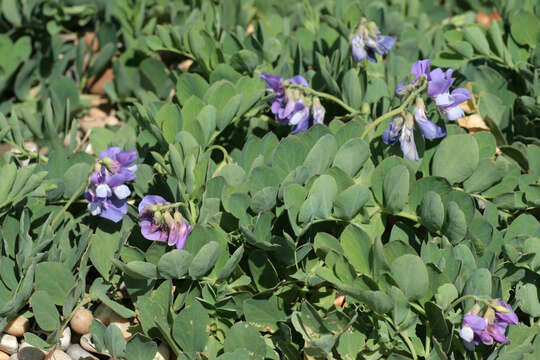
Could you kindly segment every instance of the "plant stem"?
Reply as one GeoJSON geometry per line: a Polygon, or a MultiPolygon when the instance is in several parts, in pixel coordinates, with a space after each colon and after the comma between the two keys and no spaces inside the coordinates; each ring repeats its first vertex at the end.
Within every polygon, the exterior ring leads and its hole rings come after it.
{"type": "Polygon", "coordinates": [[[426,312],[425,311],[422,307],[415,303],[411,302],[409,302],[409,305],[417,311],[424,316],[426,316],[426,312]]]}
{"type": "Polygon", "coordinates": [[[37,152],[30,151],[23,147],[19,146],[16,144],[10,141],[4,141],[13,147],[17,150],[23,155],[29,157],[27,158],[37,159],[42,161],[46,164],[48,162],[48,158],[46,156],[42,155],[37,152]]]}
{"type": "Polygon", "coordinates": [[[425,354],[425,356],[424,356],[426,360],[429,360],[430,356],[430,351],[431,343],[430,345],[431,337],[431,329],[429,321],[427,322],[426,323],[426,337],[424,350],[425,354]]]}
{"type": "Polygon", "coordinates": [[[316,96],[330,100],[336,103],[351,114],[355,113],[359,113],[359,111],[344,103],[343,101],[336,97],[332,95],[314,90],[308,87],[307,87],[300,85],[291,83],[290,86],[301,90],[306,93],[309,93],[316,96]]]}
{"type": "Polygon", "coordinates": [[[407,345],[411,353],[412,358],[415,360],[417,360],[417,356],[413,345],[406,333],[402,331],[403,332],[399,332],[400,336],[402,337],[404,341],[407,345]]]}
{"type": "Polygon", "coordinates": [[[83,191],[86,187],[86,182],[85,182],[81,184],[81,185],[73,194],[71,197],[60,211],[54,218],[51,223],[51,227],[55,227],[54,226],[60,218],[63,213],[67,210],[72,203],[76,200],[82,190],[83,191]]]}
{"type": "Polygon", "coordinates": [[[467,300],[471,299],[482,303],[486,305],[489,305],[489,303],[485,300],[479,298],[473,295],[465,295],[452,302],[449,308],[452,308],[464,301],[467,300]]]}
{"type": "Polygon", "coordinates": [[[379,124],[386,119],[394,116],[399,114],[406,109],[410,102],[418,96],[427,86],[427,81],[425,83],[409,95],[407,98],[400,106],[393,110],[380,116],[368,125],[367,126],[361,136],[362,139],[372,130],[379,124]]]}

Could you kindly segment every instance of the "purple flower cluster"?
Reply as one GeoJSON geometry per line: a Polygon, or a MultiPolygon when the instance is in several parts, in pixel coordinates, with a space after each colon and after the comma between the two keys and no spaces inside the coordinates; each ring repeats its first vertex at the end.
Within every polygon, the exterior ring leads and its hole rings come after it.
{"type": "Polygon", "coordinates": [[[147,240],[167,242],[169,246],[176,245],[176,249],[183,249],[188,235],[192,229],[191,225],[187,221],[176,208],[175,204],[169,204],[163,197],[156,195],[148,195],[143,198],[138,207],[140,220],[141,233],[147,240]],[[170,214],[174,209],[174,214],[170,214]]]}
{"type": "Polygon", "coordinates": [[[304,131],[314,124],[323,124],[324,120],[325,110],[317,97],[307,95],[299,88],[293,85],[297,85],[308,88],[309,86],[307,80],[303,77],[298,75],[286,80],[277,75],[271,74],[262,74],[258,77],[266,81],[266,90],[271,93],[275,93],[277,95],[271,99],[271,110],[274,115],[277,122],[283,125],[289,125],[294,126],[292,134],[304,131]]]}
{"type": "Polygon", "coordinates": [[[471,98],[470,92],[464,88],[458,88],[450,92],[450,88],[456,79],[452,77],[453,70],[449,69],[445,71],[439,68],[430,71],[430,60],[426,59],[415,62],[412,66],[411,73],[416,76],[409,86],[405,86],[403,81],[396,89],[396,94],[401,97],[408,91],[412,90],[423,75],[428,82],[427,91],[428,94],[438,107],[441,112],[446,115],[449,120],[456,120],[464,116],[464,112],[459,105],[471,98]]]}
{"type": "Polygon", "coordinates": [[[486,345],[491,345],[495,341],[502,344],[506,341],[505,332],[508,325],[512,324],[517,325],[518,319],[512,308],[505,302],[501,300],[491,300],[482,317],[478,315],[481,309],[479,305],[475,304],[471,310],[464,316],[461,330],[459,334],[463,340],[466,347],[470,350],[474,350],[474,346],[482,343],[486,345]]]}
{"type": "Polygon", "coordinates": [[[90,181],[85,193],[85,198],[89,201],[88,208],[89,212],[93,215],[98,215],[102,217],[116,222],[120,221],[127,212],[127,197],[132,193],[126,184],[127,183],[134,180],[136,176],[137,165],[133,163],[137,160],[137,153],[134,151],[127,151],[123,152],[121,148],[117,147],[111,147],[101,152],[95,166],[95,170],[90,177],[90,181]]]}
{"type": "Polygon", "coordinates": [[[351,41],[352,53],[354,59],[360,62],[367,58],[373,62],[377,62],[375,54],[384,55],[390,51],[394,45],[396,39],[393,37],[385,35],[381,35],[377,26],[374,22],[368,21],[364,18],[362,18],[356,32],[352,37],[351,41]]]}
{"type": "MultiPolygon", "coordinates": [[[[395,91],[396,95],[401,98],[407,96],[414,91],[427,82],[427,93],[438,107],[441,112],[446,115],[449,120],[456,120],[465,115],[459,104],[471,98],[470,92],[463,88],[454,89],[450,94],[450,87],[456,79],[451,77],[452,73],[451,68],[445,72],[438,68],[430,72],[430,59],[416,61],[412,66],[411,73],[416,76],[409,84],[405,85],[405,81],[399,84],[395,91]]],[[[419,159],[414,141],[413,130],[415,121],[420,131],[425,138],[430,140],[445,137],[446,131],[428,119],[425,110],[425,103],[419,95],[416,99],[414,111],[414,122],[412,117],[406,116],[409,120],[403,121],[403,117],[397,117],[392,120],[383,134],[382,138],[384,143],[394,145],[399,139],[404,156],[415,161],[419,159]]]]}

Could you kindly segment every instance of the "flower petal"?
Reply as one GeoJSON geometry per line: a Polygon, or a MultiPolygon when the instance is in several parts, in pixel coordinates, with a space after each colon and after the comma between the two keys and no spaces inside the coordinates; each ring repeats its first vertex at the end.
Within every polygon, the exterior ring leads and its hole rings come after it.
{"type": "Polygon", "coordinates": [[[141,201],[138,206],[139,216],[142,212],[145,207],[149,205],[161,204],[162,203],[168,203],[165,199],[160,196],[156,195],[146,195],[141,201]]]}
{"type": "Polygon", "coordinates": [[[400,139],[400,143],[401,149],[405,157],[413,161],[418,161],[419,159],[414,139],[414,135],[412,129],[405,126],[401,133],[400,139]]]}
{"type": "Polygon", "coordinates": [[[295,84],[300,85],[307,87],[309,87],[309,85],[307,81],[304,77],[300,75],[297,75],[287,80],[291,81],[290,82],[295,84]]]}
{"type": "Polygon", "coordinates": [[[446,135],[446,132],[440,127],[428,119],[426,115],[424,110],[420,108],[416,108],[414,112],[414,116],[417,123],[419,127],[421,132],[426,139],[435,139],[443,137],[446,135]]]}
{"type": "Polygon", "coordinates": [[[135,151],[124,151],[126,152],[121,152],[117,154],[116,159],[120,165],[126,167],[137,160],[137,152],[135,151]]]}
{"type": "Polygon", "coordinates": [[[474,332],[472,328],[468,326],[463,326],[460,331],[459,334],[461,338],[467,342],[472,342],[472,341],[474,337],[474,332]]]}
{"type": "Polygon", "coordinates": [[[376,51],[381,55],[387,54],[392,48],[394,46],[396,39],[395,37],[385,35],[381,35],[377,37],[376,42],[378,46],[377,45],[376,51]]]}
{"type": "Polygon", "coordinates": [[[106,149],[105,149],[100,153],[99,158],[99,159],[103,159],[105,157],[111,158],[111,159],[115,160],[117,155],[118,154],[123,150],[119,147],[111,147],[106,149]]]}
{"type": "Polygon", "coordinates": [[[411,73],[415,75],[417,80],[421,75],[426,74],[428,82],[429,81],[431,80],[429,69],[430,65],[430,60],[428,59],[424,59],[426,60],[421,60],[417,61],[412,65],[411,69],[411,73]]]}
{"type": "Polygon", "coordinates": [[[267,86],[267,90],[272,90],[277,92],[280,87],[283,80],[279,75],[271,74],[264,74],[264,73],[259,75],[259,79],[260,78],[266,81],[267,86]]]}
{"type": "Polygon", "coordinates": [[[357,34],[358,35],[355,35],[351,41],[352,52],[353,58],[359,62],[363,61],[367,56],[367,52],[366,51],[364,42],[361,36],[357,34]]]}
{"type": "Polygon", "coordinates": [[[469,314],[468,314],[464,316],[463,323],[472,328],[475,332],[479,332],[483,330],[487,327],[487,322],[484,318],[477,315],[469,314]]]}
{"type": "Polygon", "coordinates": [[[128,197],[131,193],[129,189],[126,185],[122,185],[115,187],[112,189],[115,195],[118,199],[124,199],[128,197]]]}
{"type": "Polygon", "coordinates": [[[152,224],[152,222],[147,220],[143,220],[140,224],[141,229],[141,233],[143,237],[149,240],[155,241],[159,241],[162,235],[158,228],[152,224]]]}

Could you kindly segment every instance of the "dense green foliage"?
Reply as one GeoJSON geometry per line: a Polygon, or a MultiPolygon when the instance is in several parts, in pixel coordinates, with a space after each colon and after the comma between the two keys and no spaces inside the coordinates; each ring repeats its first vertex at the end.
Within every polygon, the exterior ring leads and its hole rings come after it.
{"type": "Polygon", "coordinates": [[[83,304],[94,308],[103,302],[121,317],[138,318],[133,337],[126,343],[116,330],[94,322],[90,332],[98,349],[118,359],[151,359],[159,342],[166,342],[180,359],[454,359],[536,359],[540,357],[540,7],[535,0],[389,0],[385,1],[321,0],[289,1],[270,0],[176,1],[154,0],[85,1],[5,0],[0,1],[0,141],[11,149],[0,157],[0,329],[17,314],[29,317],[42,336],[26,333],[25,340],[46,350],[55,344],[74,309],[83,304]],[[475,132],[443,117],[432,102],[426,107],[430,118],[448,131],[444,139],[429,141],[415,134],[420,161],[404,159],[399,148],[385,145],[380,138],[391,118],[372,128],[369,123],[400,105],[393,89],[410,74],[412,62],[430,58],[433,66],[455,69],[456,86],[468,87],[474,96],[473,109],[489,131],[475,132]],[[89,214],[83,195],[96,156],[109,145],[137,151],[139,159],[127,216],[118,224],[89,214]],[[325,123],[294,135],[273,119],[261,74],[304,75],[313,90],[331,95],[321,100],[326,110],[325,123]],[[464,315],[474,303],[474,299],[501,299],[512,305],[521,323],[508,328],[509,345],[479,345],[473,353],[465,349],[458,335],[464,315]],[[150,193],[184,205],[180,209],[193,228],[182,251],[144,238],[139,229],[137,203],[150,193]],[[90,130],[87,144],[77,145],[78,119],[92,107],[88,91],[96,78],[111,68],[113,77],[103,88],[121,124],[90,130]],[[361,17],[375,21],[383,33],[397,37],[395,48],[377,62],[358,63],[351,57],[350,36],[361,17]],[[477,12],[497,8],[502,20],[492,22],[488,30],[475,23],[477,12]],[[47,150],[45,156],[26,149],[28,140],[47,150]],[[81,38],[84,33],[96,34],[89,47],[81,38]],[[352,114],[332,100],[332,95],[354,110],[352,114]]]}

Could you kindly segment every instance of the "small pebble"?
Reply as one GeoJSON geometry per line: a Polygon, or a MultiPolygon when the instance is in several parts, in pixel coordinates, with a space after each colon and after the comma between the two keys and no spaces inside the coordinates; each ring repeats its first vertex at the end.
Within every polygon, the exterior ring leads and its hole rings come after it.
{"type": "Polygon", "coordinates": [[[59,349],[64,351],[65,350],[68,348],[71,342],[71,329],[68,327],[66,327],[63,332],[62,335],[63,336],[59,339],[58,346],[59,349]]]}
{"type": "Polygon", "coordinates": [[[29,325],[29,321],[26,317],[22,316],[18,316],[8,323],[4,329],[4,330],[7,334],[19,337],[23,336],[24,334],[28,329],[29,325]]]}
{"type": "Polygon", "coordinates": [[[0,351],[0,360],[8,360],[10,359],[10,355],[2,351],[0,351]]]}
{"type": "Polygon", "coordinates": [[[17,339],[15,336],[7,334],[3,334],[0,338],[0,351],[2,351],[10,355],[16,352],[18,348],[18,344],[17,339]]]}
{"type": "Polygon", "coordinates": [[[50,360],[71,360],[71,357],[63,351],[61,350],[55,350],[52,355],[51,354],[50,360]]]}
{"type": "Polygon", "coordinates": [[[91,334],[86,334],[82,336],[80,340],[80,345],[84,350],[95,353],[98,353],[91,339],[91,334]]]}
{"type": "Polygon", "coordinates": [[[88,352],[82,348],[81,347],[81,346],[77,344],[74,344],[70,345],[66,352],[70,356],[72,360],[98,360],[98,359],[88,352]]]}
{"type": "Polygon", "coordinates": [[[21,348],[18,351],[18,356],[19,360],[41,360],[45,359],[46,354],[40,349],[36,347],[30,346],[32,345],[22,346],[21,344],[21,348]]]}
{"type": "Polygon", "coordinates": [[[164,342],[162,342],[158,347],[156,355],[154,356],[153,360],[169,360],[170,356],[170,351],[168,345],[164,342]]]}
{"type": "Polygon", "coordinates": [[[89,328],[94,318],[92,314],[89,310],[85,309],[78,309],[74,315],[70,322],[71,328],[77,333],[83,335],[89,333],[89,328]]]}

